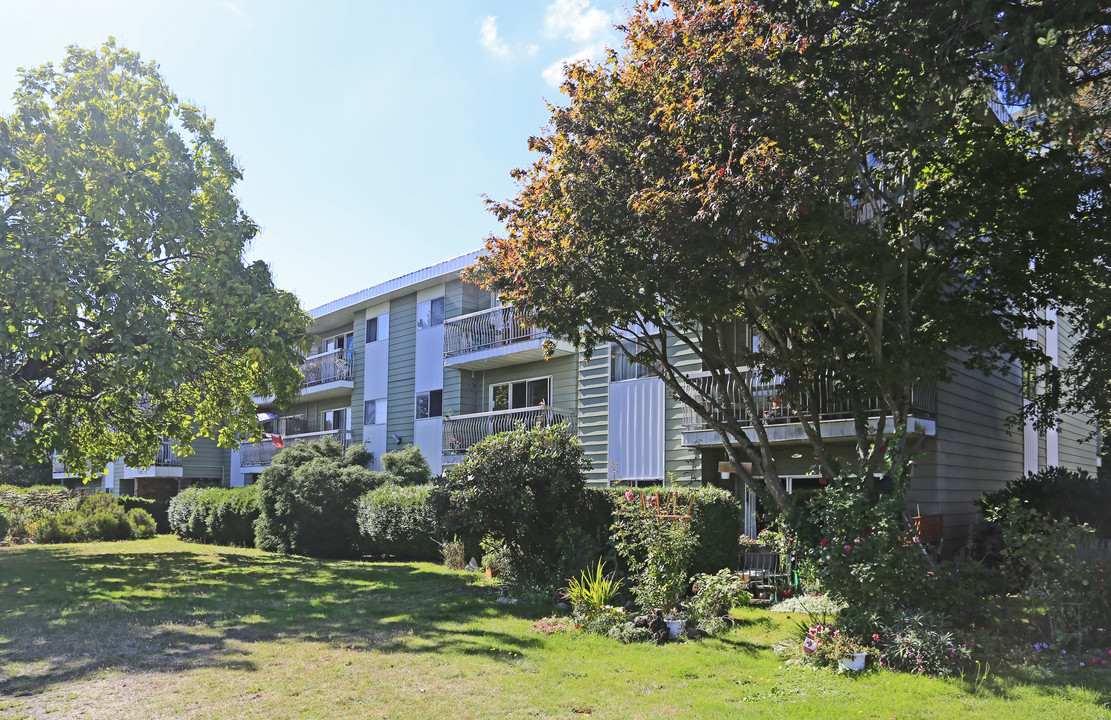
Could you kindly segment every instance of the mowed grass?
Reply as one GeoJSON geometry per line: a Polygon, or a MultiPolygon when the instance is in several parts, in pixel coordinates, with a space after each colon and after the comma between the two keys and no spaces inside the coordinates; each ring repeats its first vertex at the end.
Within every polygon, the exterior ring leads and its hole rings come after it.
{"type": "Polygon", "coordinates": [[[0,717],[7,718],[462,718],[518,717],[583,718],[1111,718],[1111,672],[1032,680],[990,675],[978,690],[970,680],[938,680],[881,672],[854,677],[780,664],[770,646],[788,635],[794,619],[754,609],[741,612],[738,625],[722,637],[665,646],[627,645],[580,633],[543,636],[529,631],[540,610],[499,604],[486,579],[424,563],[371,563],[282,557],[253,550],[187,544],[169,536],[147,541],[0,549],[0,717]]]}

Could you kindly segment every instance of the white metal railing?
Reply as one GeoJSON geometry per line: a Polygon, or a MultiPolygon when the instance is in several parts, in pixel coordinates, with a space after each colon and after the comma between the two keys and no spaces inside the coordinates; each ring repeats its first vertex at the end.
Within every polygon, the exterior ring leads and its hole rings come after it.
{"type": "Polygon", "coordinates": [[[340,349],[309,356],[299,368],[304,376],[303,386],[307,387],[337,381],[352,379],[351,367],[352,363],[352,351],[340,349]]]}
{"type": "MultiPolygon", "coordinates": [[[[745,383],[750,381],[756,412],[765,424],[779,424],[799,421],[798,416],[785,404],[782,380],[777,378],[767,381],[753,377],[750,371],[741,374],[745,383]]],[[[736,378],[728,374],[720,384],[709,372],[687,374],[687,382],[694,397],[713,398],[719,406],[727,396],[732,402],[732,417],[743,426],[751,426],[754,418],[740,396],[736,378]]],[[[817,414],[821,420],[852,418],[854,412],[851,403],[837,392],[837,380],[830,378],[819,383],[817,397],[810,396],[809,402],[816,403],[817,414]]],[[[932,383],[923,383],[912,386],[910,407],[912,411],[928,415],[936,414],[936,386],[932,383]]],[[[685,405],[683,422],[685,430],[700,430],[709,428],[707,421],[692,408],[685,405]]],[[[865,413],[876,416],[884,406],[879,396],[865,399],[865,413]]],[[[712,411],[715,403],[708,399],[702,402],[704,410],[712,411]]],[[[724,419],[725,412],[717,409],[718,419],[724,419]]],[[[812,412],[808,405],[799,409],[805,412],[812,412]]]]}
{"type": "MultiPolygon", "coordinates": [[[[265,440],[259,443],[244,444],[240,448],[240,466],[270,466],[274,456],[283,448],[279,448],[270,440],[265,440]]],[[[300,443],[317,441],[328,436],[341,444],[345,450],[349,446],[351,437],[350,431],[342,430],[331,430],[282,437],[283,447],[300,443]]]]}
{"type": "Polygon", "coordinates": [[[573,411],[553,407],[541,406],[527,408],[445,417],[442,422],[444,455],[460,455],[485,437],[513,429],[518,423],[547,426],[567,422],[574,426],[574,415],[573,411]]]}
{"type": "Polygon", "coordinates": [[[509,345],[530,340],[549,338],[549,333],[536,327],[528,316],[512,307],[502,306],[452,318],[446,321],[444,327],[444,354],[445,358],[473,351],[509,345]]]}
{"type": "Polygon", "coordinates": [[[153,463],[154,466],[170,466],[175,467],[182,466],[183,460],[181,456],[177,453],[175,448],[171,441],[165,440],[164,439],[153,463]]]}

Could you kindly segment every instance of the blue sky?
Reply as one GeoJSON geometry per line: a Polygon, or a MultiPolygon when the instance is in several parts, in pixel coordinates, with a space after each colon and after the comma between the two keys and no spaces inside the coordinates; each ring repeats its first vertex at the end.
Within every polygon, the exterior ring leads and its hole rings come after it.
{"type": "Polygon", "coordinates": [[[437,261],[478,248],[497,225],[481,204],[482,193],[501,200],[515,193],[509,172],[532,161],[525,144],[549,119],[544,100],[559,102],[558,79],[562,60],[583,57],[601,58],[604,46],[617,47],[621,40],[611,25],[625,16],[625,5],[615,0],[455,0],[296,3],[255,0],[0,0],[7,32],[0,46],[0,114],[9,114],[18,68],[60,61],[68,44],[97,47],[108,37],[158,63],[170,87],[183,99],[205,108],[246,173],[238,192],[246,211],[263,228],[247,257],[268,261],[280,286],[297,293],[306,309],[437,261]]]}

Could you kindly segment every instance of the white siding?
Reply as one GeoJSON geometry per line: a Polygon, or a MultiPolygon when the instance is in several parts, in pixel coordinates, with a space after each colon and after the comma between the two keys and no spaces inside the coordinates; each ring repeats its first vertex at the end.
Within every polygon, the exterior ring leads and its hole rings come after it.
{"type": "Polygon", "coordinates": [[[443,444],[442,435],[442,418],[435,418],[414,420],[414,442],[428,461],[434,475],[439,475],[442,471],[442,448],[443,444]]]}
{"type": "Polygon", "coordinates": [[[444,341],[443,324],[427,328],[416,330],[415,385],[416,392],[439,389],[443,389],[444,361],[444,341]]]}
{"type": "Polygon", "coordinates": [[[611,383],[609,390],[609,434],[608,438],[610,471],[620,478],[630,480],[664,480],[664,384],[657,378],[645,378],[611,383]]]}

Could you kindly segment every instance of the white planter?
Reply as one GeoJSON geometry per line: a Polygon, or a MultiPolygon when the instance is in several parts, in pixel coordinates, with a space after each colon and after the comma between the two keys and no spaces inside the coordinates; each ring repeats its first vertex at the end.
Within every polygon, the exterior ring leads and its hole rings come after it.
{"type": "Polygon", "coordinates": [[[665,620],[669,630],[669,637],[672,639],[677,639],[681,635],[685,628],[686,624],[686,620],[681,619],[671,620],[665,620]]]}
{"type": "Polygon", "coordinates": [[[852,670],[856,671],[864,669],[867,655],[866,653],[854,653],[839,660],[839,665],[842,670],[852,670]]]}

